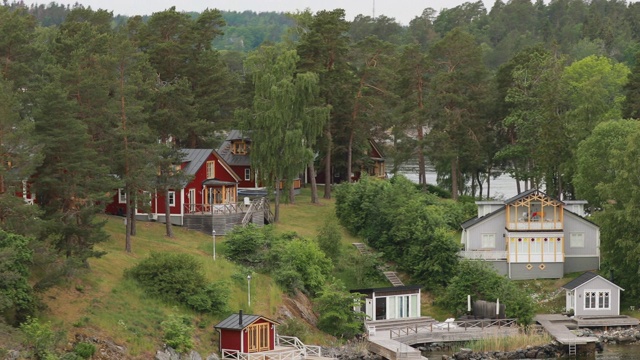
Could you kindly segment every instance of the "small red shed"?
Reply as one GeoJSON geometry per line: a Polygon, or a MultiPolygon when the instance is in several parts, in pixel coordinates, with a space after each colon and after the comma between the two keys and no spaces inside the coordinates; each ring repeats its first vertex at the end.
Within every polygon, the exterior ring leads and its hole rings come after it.
{"type": "Polygon", "coordinates": [[[259,315],[243,314],[241,310],[238,314],[232,314],[214,327],[220,333],[220,352],[224,354],[225,351],[236,351],[242,353],[251,353],[275,350],[275,326],[280,323],[259,315]]]}

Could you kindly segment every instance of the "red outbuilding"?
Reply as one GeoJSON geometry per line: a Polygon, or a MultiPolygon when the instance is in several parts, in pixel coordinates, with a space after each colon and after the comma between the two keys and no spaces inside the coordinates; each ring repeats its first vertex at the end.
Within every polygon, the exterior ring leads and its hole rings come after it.
{"type": "Polygon", "coordinates": [[[276,335],[275,328],[279,323],[275,321],[259,315],[243,314],[241,310],[238,314],[232,314],[214,327],[220,333],[220,351],[223,355],[231,353],[252,353],[270,351],[275,349],[276,335]]]}

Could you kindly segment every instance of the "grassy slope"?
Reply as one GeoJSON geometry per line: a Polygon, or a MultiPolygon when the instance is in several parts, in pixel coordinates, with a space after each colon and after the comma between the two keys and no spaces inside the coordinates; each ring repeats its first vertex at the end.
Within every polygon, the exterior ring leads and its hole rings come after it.
{"type": "MultiPolygon", "coordinates": [[[[232,312],[241,309],[248,313],[256,313],[273,316],[281,303],[282,293],[269,276],[253,273],[251,283],[252,307],[248,307],[246,274],[248,270],[239,267],[221,257],[224,247],[224,237],[217,236],[217,261],[212,260],[212,237],[205,234],[174,226],[175,239],[164,237],[165,225],[157,223],[138,222],[138,236],[134,236],[131,255],[124,252],[124,225],[121,217],[107,216],[106,229],[111,236],[108,242],[101,244],[99,248],[108,252],[103,258],[90,260],[91,271],[81,275],[70,283],[52,288],[43,297],[49,309],[46,316],[59,328],[65,329],[70,337],[77,333],[93,334],[111,338],[118,344],[126,344],[130,354],[147,359],[161,344],[161,323],[171,312],[186,313],[196,318],[196,349],[203,353],[215,352],[217,335],[212,331],[212,326],[222,319],[211,316],[200,316],[182,309],[173,308],[145,295],[133,282],[123,279],[123,271],[149,255],[152,251],[163,252],[184,252],[195,256],[202,261],[207,276],[211,281],[226,280],[232,291],[230,305],[232,312]]],[[[281,209],[281,223],[275,227],[278,232],[294,231],[303,236],[313,238],[328,216],[334,212],[334,200],[322,200],[320,205],[310,204],[308,191],[303,191],[294,204],[282,204],[281,209]]],[[[350,245],[355,239],[343,231],[343,251],[346,255],[355,253],[355,248],[350,245]]],[[[349,275],[337,273],[336,277],[344,277],[349,275]]]]}

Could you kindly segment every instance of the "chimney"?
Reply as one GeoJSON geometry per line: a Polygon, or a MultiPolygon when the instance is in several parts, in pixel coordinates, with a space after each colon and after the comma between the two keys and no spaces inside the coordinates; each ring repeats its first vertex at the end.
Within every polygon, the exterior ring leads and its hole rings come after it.
{"type": "Polygon", "coordinates": [[[243,324],[243,311],[241,310],[239,310],[239,325],[242,326],[243,324]]]}

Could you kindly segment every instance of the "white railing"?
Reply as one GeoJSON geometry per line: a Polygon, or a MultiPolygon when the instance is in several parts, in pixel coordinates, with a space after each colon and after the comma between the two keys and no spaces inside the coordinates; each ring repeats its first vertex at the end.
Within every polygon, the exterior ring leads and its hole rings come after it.
{"type": "Polygon", "coordinates": [[[226,214],[241,213],[245,212],[245,208],[243,203],[212,204],[185,203],[183,207],[185,214],[195,214],[199,215],[206,214],[226,214]]]}
{"type": "Polygon", "coordinates": [[[303,351],[299,349],[294,349],[287,351],[273,351],[265,352],[249,353],[245,353],[234,350],[222,349],[222,359],[241,360],[299,360],[305,356],[303,351]]]}
{"type": "Polygon", "coordinates": [[[463,251],[459,252],[460,256],[467,259],[480,260],[507,260],[507,251],[491,251],[477,250],[475,251],[463,251]]]}
{"type": "Polygon", "coordinates": [[[426,325],[414,325],[390,330],[390,339],[405,336],[422,332],[459,332],[466,331],[473,329],[484,331],[485,329],[494,328],[500,329],[503,328],[517,328],[517,319],[510,319],[484,320],[466,320],[446,322],[436,323],[438,322],[433,322],[426,325]]]}
{"type": "Polygon", "coordinates": [[[302,352],[304,356],[312,356],[321,357],[321,347],[313,345],[306,345],[300,341],[297,337],[289,336],[282,336],[278,335],[276,338],[276,343],[280,346],[290,346],[294,347],[302,352]]]}

